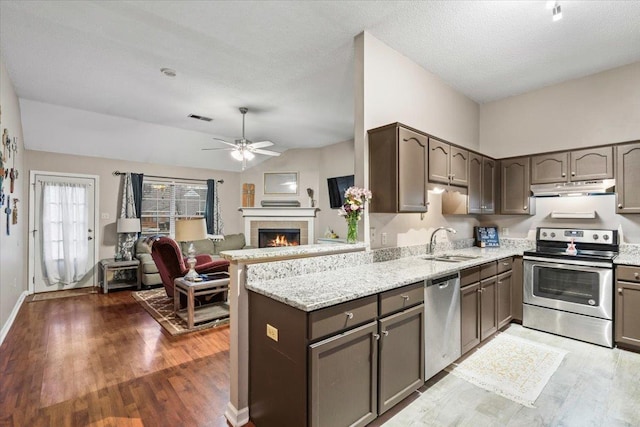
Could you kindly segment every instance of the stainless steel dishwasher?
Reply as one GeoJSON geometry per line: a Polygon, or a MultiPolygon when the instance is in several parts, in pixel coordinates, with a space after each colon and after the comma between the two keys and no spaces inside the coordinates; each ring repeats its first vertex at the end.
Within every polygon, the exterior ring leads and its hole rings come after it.
{"type": "Polygon", "coordinates": [[[459,273],[443,275],[427,281],[425,291],[425,380],[432,377],[461,356],[460,291],[459,273]]]}

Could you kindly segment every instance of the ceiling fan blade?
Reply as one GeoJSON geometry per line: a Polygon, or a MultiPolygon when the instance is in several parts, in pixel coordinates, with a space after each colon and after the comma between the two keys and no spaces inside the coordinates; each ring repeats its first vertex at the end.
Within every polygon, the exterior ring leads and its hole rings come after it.
{"type": "Polygon", "coordinates": [[[200,149],[203,151],[232,151],[236,149],[234,148],[230,148],[231,147],[227,148],[206,148],[200,149]]]}
{"type": "Polygon", "coordinates": [[[273,151],[268,150],[256,149],[251,149],[252,152],[259,154],[267,155],[272,156],[279,156],[281,153],[273,151]]]}
{"type": "Polygon", "coordinates": [[[252,148],[256,148],[254,149],[268,147],[274,145],[274,143],[270,141],[264,140],[266,141],[260,141],[251,143],[250,146],[252,148]]]}
{"type": "Polygon", "coordinates": [[[228,142],[228,141],[223,140],[219,138],[212,138],[215,140],[231,146],[235,148],[236,146],[237,148],[237,144],[228,142]]]}

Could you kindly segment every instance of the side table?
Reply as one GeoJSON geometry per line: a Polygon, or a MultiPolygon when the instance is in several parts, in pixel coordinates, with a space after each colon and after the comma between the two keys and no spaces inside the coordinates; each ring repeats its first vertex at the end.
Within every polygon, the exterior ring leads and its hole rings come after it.
{"type": "Polygon", "coordinates": [[[113,259],[104,259],[100,261],[100,282],[105,294],[110,290],[123,288],[127,287],[136,286],[139,291],[141,288],[141,274],[140,263],[138,259],[117,261],[113,259]],[[110,272],[114,273],[118,271],[126,271],[129,270],[135,270],[136,274],[136,283],[110,282],[108,276],[110,272]]]}
{"type": "Polygon", "coordinates": [[[195,307],[195,296],[212,295],[228,291],[230,281],[228,273],[216,273],[217,279],[191,282],[182,278],[178,278],[174,280],[174,310],[177,316],[186,321],[188,329],[192,329],[196,323],[217,319],[229,316],[228,302],[218,302],[195,307]],[[186,309],[180,309],[180,294],[186,295],[187,299],[187,305],[186,309]]]}

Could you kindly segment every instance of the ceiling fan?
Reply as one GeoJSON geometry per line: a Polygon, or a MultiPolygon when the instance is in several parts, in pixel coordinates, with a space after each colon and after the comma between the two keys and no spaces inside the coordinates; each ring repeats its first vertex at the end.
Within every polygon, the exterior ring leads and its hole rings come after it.
{"type": "Polygon", "coordinates": [[[263,141],[253,142],[245,138],[245,116],[248,111],[248,107],[240,107],[239,110],[242,115],[242,136],[240,139],[236,139],[233,143],[217,138],[214,139],[229,146],[224,148],[204,148],[203,151],[216,151],[220,150],[231,151],[231,156],[235,159],[242,162],[242,170],[244,170],[246,166],[246,162],[252,160],[255,156],[255,154],[259,154],[271,156],[279,156],[281,153],[269,150],[261,149],[275,144],[268,140],[263,141]]]}

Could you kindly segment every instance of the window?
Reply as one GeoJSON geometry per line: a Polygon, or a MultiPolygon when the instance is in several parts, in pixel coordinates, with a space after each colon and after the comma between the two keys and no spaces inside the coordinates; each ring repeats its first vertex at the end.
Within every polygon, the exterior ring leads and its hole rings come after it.
{"type": "Polygon", "coordinates": [[[173,238],[175,234],[175,220],[181,218],[188,218],[196,216],[204,216],[206,202],[207,186],[203,184],[191,184],[156,181],[144,181],[143,186],[141,221],[141,233],[145,235],[158,234],[167,235],[173,238]]]}

